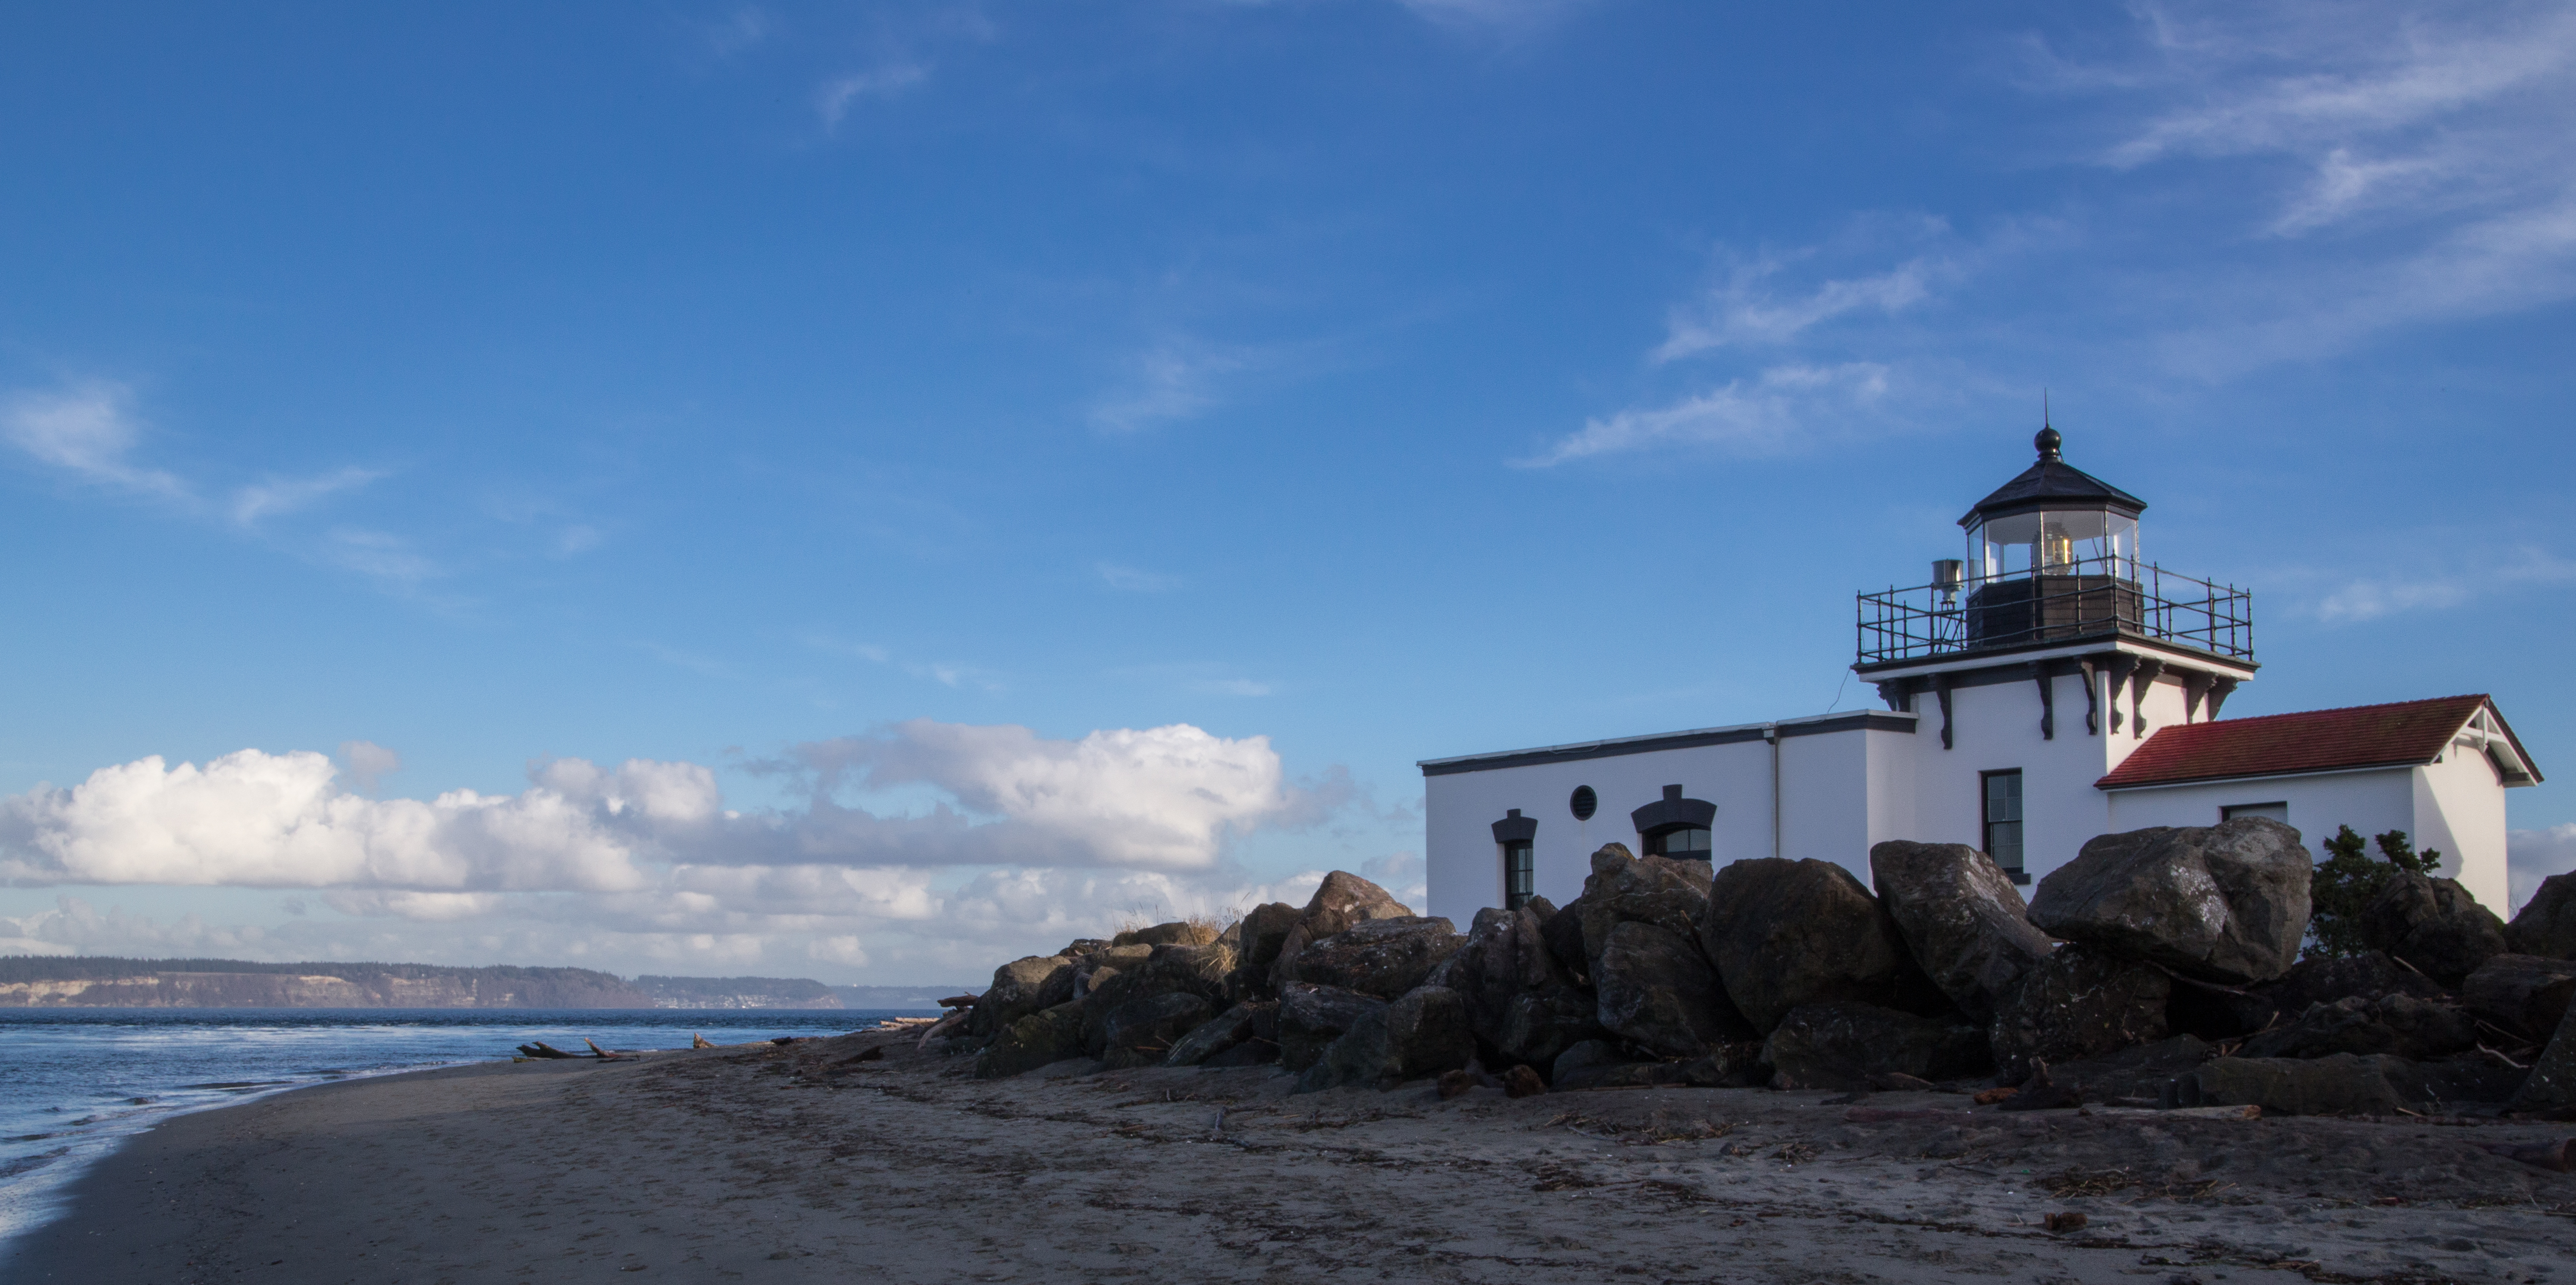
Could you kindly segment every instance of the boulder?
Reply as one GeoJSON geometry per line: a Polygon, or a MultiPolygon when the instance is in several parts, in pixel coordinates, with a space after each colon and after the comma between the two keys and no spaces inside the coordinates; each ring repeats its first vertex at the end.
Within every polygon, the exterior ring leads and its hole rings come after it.
{"type": "Polygon", "coordinates": [[[1278,972],[1283,982],[1298,981],[1342,988],[1390,1000],[1422,984],[1438,966],[1467,942],[1447,918],[1406,916],[1361,921],[1332,936],[1317,938],[1280,962],[1278,972]]]}
{"type": "Polygon", "coordinates": [[[2509,1110],[2530,1113],[2555,1112],[2576,1108],[2576,1008],[2561,1019],[2554,1034],[2509,1102],[2509,1110]]]}
{"type": "Polygon", "coordinates": [[[1102,1059],[1110,1068],[1130,1068],[1164,1064],[1180,1040],[1214,1015],[1207,999],[1185,992],[1168,992],[1127,1001],[1109,1014],[1104,1024],[1105,1044],[1102,1059]]]}
{"type": "Polygon", "coordinates": [[[1338,1087],[1388,1087],[1393,1077],[1388,1073],[1391,1060],[1388,1025],[1388,1006],[1382,1005],[1353,1018],[1350,1027],[1324,1047],[1315,1061],[1303,1070],[1290,1092],[1298,1094],[1322,1091],[1338,1087]]]}
{"type": "Polygon", "coordinates": [[[2456,882],[2404,871],[2391,877],[2361,912],[2360,930],[2366,945],[2386,952],[2447,987],[2458,987],[2471,972],[2495,955],[2507,953],[2503,923],[2456,882]]]}
{"type": "Polygon", "coordinates": [[[2094,947],[2078,944],[2062,947],[2030,971],[2018,993],[1999,1008],[1989,1032],[2000,1083],[2017,1084],[2029,1076],[2033,1059],[2053,1063],[2098,1057],[2126,1047],[2160,1041],[2168,1035],[2166,1012],[2173,981],[2155,966],[2122,959],[2094,947]]]}
{"type": "Polygon", "coordinates": [[[1413,916],[1413,912],[1393,898],[1385,889],[1362,877],[1341,871],[1333,871],[1327,875],[1300,914],[1300,922],[1307,927],[1311,938],[1327,937],[1343,931],[1354,924],[1371,920],[1413,916]]]}
{"type": "Polygon", "coordinates": [[[1945,1023],[1871,1005],[1845,1002],[1799,1006],[1784,1017],[1763,1045],[1763,1057],[1781,1078],[1773,1082],[1801,1088],[1867,1089],[1872,1075],[1896,1073],[1933,1082],[1978,1074],[1991,1066],[1986,1032],[1975,1027],[1945,1023]]]}
{"type": "Polygon", "coordinates": [[[1144,945],[1148,946],[1177,945],[1199,946],[1214,942],[1219,935],[1218,930],[1205,924],[1186,921],[1175,921],[1117,933],[1112,940],[1112,946],[1144,945]]]}
{"type": "Polygon", "coordinates": [[[2492,956],[2464,979],[2461,997],[2470,1011],[2502,1027],[2539,1043],[2558,1028],[2576,995],[2576,961],[2521,954],[2504,954],[2492,956]]]}
{"type": "Polygon", "coordinates": [[[969,1033],[984,1037],[994,1036],[1022,1018],[1073,999],[1075,961],[1060,955],[1045,957],[1025,957],[1000,966],[994,972],[991,985],[982,993],[968,1022],[969,1033]]]}
{"type": "Polygon", "coordinates": [[[1255,908],[1240,921],[1239,956],[1238,966],[1229,984],[1229,992],[1236,1000],[1276,994],[1270,979],[1285,940],[1297,924],[1299,913],[1297,907],[1274,901],[1255,908]]]}
{"type": "MultiPolygon", "coordinates": [[[[1547,943],[1535,902],[1516,911],[1481,914],[1467,942],[1434,972],[1431,982],[1459,992],[1466,1005],[1470,1023],[1491,1066],[1524,1063],[1547,1065],[1573,1044],[1602,1036],[1593,995],[1580,988],[1547,943]]],[[[1558,911],[1550,918],[1561,918],[1568,912],[1558,911]]]]}
{"type": "Polygon", "coordinates": [[[1281,942],[1274,971],[1269,975],[1269,985],[1275,989],[1294,979],[1284,973],[1290,963],[1309,943],[1342,933],[1354,924],[1379,919],[1411,917],[1411,910],[1397,902],[1378,885],[1344,871],[1329,872],[1281,942]]]}
{"type": "Polygon", "coordinates": [[[1221,983],[1212,987],[1206,969],[1226,962],[1208,957],[1210,953],[1230,953],[1221,945],[1197,947],[1165,945],[1116,948],[1144,952],[1147,957],[1122,968],[1099,967],[1089,975],[1082,1003],[1086,1045],[1092,1057],[1107,1058],[1110,1047],[1109,1022],[1127,1006],[1143,999],[1170,994],[1190,994],[1203,1001],[1210,1015],[1222,1004],[1222,970],[1215,974],[1221,983]]]}
{"type": "Polygon", "coordinates": [[[1965,1015],[1981,1023],[1991,1022],[2000,1003],[2017,991],[2024,976],[2053,951],[2051,940],[2029,922],[2026,904],[2012,882],[1984,853],[1966,845],[1889,841],[1871,847],[1871,870],[1878,898],[1912,956],[1935,986],[1965,1015]]]}
{"type": "Polygon", "coordinates": [[[2206,1041],[2187,1034],[2119,1050],[2099,1057],[2049,1064],[2050,1077],[2057,1083],[2078,1086],[2087,1100],[2099,1102],[2115,1097],[2155,1101],[2174,1078],[2187,1073],[2216,1054],[2216,1048],[2206,1041]]]}
{"type": "Polygon", "coordinates": [[[2562,960],[2576,960],[2576,871],[2547,877],[2506,929],[2508,945],[2513,952],[2562,960]]]}
{"type": "MultiPolygon", "coordinates": [[[[2280,979],[2252,989],[2269,1007],[2265,1020],[2274,1012],[2295,1017],[2316,1003],[2332,1003],[2352,996],[2374,999],[2396,993],[2429,1000],[2444,998],[2445,990],[2418,971],[2400,964],[2384,952],[2373,950],[2350,956],[2304,959],[2280,979]]],[[[2265,1023],[2260,1018],[2253,1024],[2258,1027],[2265,1023]]]]}
{"type": "Polygon", "coordinates": [[[1081,1005],[1068,1002],[1019,1018],[997,1034],[996,1038],[976,1055],[972,1073],[976,1079],[1005,1078],[1060,1061],[1086,1056],[1081,1005]]]}
{"type": "Polygon", "coordinates": [[[1695,1058],[1713,1044],[1757,1039],[1759,1035],[1736,1008],[1694,941],[1657,923],[1629,919],[1610,926],[1595,960],[1593,975],[1599,1024],[1646,1052],[1666,1058],[1695,1058]]]}
{"type": "Polygon", "coordinates": [[[1382,1015],[1388,1001],[1345,989],[1293,981],[1283,987],[1278,1012],[1281,1060],[1286,1069],[1302,1072],[1320,1061],[1326,1048],[1352,1028],[1363,1016],[1382,1015]]]}
{"type": "Polygon", "coordinates": [[[1528,907],[1540,918],[1540,936],[1549,951],[1564,968],[1571,979],[1580,985],[1589,985],[1589,961],[1584,952],[1582,929],[1583,901],[1580,897],[1560,910],[1554,908],[1540,909],[1545,903],[1543,898],[1534,898],[1528,907]]]}
{"type": "Polygon", "coordinates": [[[1706,913],[1699,926],[1699,942],[1738,1011],[1760,1032],[1768,1033],[1793,1007],[1835,1001],[1875,1002],[1887,997],[1905,959],[1902,944],[1866,888],[1837,864],[1811,859],[1752,858],[1734,862],[1715,872],[1706,913]]]}
{"type": "Polygon", "coordinates": [[[1630,922],[1650,924],[1684,940],[1696,939],[1698,922],[1705,913],[1713,875],[1706,861],[1679,861],[1658,856],[1634,857],[1623,844],[1611,843],[1594,852],[1582,895],[1573,905],[1581,908],[1575,920],[1580,931],[1584,974],[1595,975],[1612,928],[1630,922]]]}
{"type": "Polygon", "coordinates": [[[1558,1088],[1579,1087],[1586,1083],[1585,1076],[1608,1068],[1633,1064],[1633,1060],[1611,1041],[1596,1039],[1581,1041],[1569,1047],[1553,1061],[1548,1078],[1550,1084],[1558,1088]]]}
{"type": "Polygon", "coordinates": [[[1222,1008],[1231,1001],[1230,980],[1240,961],[1234,945],[1220,939],[1204,944],[1168,944],[1151,947],[1151,954],[1136,970],[1156,981],[1156,989],[1192,993],[1208,1001],[1212,1010],[1222,1008]]]}
{"type": "Polygon", "coordinates": [[[2247,1058],[2317,1058],[2339,1053],[2388,1054],[2419,1061],[2438,1058],[2476,1046],[2475,1029],[2469,1014],[2454,1005],[2397,994],[2373,998],[2353,996],[2329,1004],[2317,1003],[2289,1023],[2258,1034],[2244,1042],[2240,1052],[2247,1058]]]}
{"type": "Polygon", "coordinates": [[[2294,965],[2310,916],[2313,861],[2295,829],[2267,818],[2240,818],[2212,827],[2157,827],[2096,837],[2085,844],[2075,859],[2044,877],[2030,906],[2029,920],[2050,935],[2095,946],[2121,957],[2157,963],[2186,975],[2220,983],[2241,984],[2278,978],[2294,965]]]}
{"type": "Polygon", "coordinates": [[[1410,990],[1391,1003],[1386,1014],[1387,1060],[1384,1073],[1397,1081],[1417,1079],[1464,1067],[1476,1057],[1476,1044],[1464,997],[1450,988],[1426,985],[1410,990]]]}
{"type": "Polygon", "coordinates": [[[1255,1041],[1269,1044],[1271,1054],[1275,1057],[1277,1026],[1277,1004],[1269,1002],[1253,1001],[1234,1005],[1194,1028],[1174,1043],[1163,1064],[1170,1066],[1200,1065],[1241,1046],[1255,1041]]]}
{"type": "Polygon", "coordinates": [[[2254,1105],[2268,1114],[2312,1115],[2347,1114],[2395,1115],[2402,1111],[2425,1115],[2441,1111],[2445,1102],[2493,1101],[2501,1084],[2496,1068],[2464,1063],[2425,1064],[2394,1056],[2341,1053],[2311,1060],[2231,1057],[2210,1060],[2174,1082],[2174,1106],[2254,1105]]]}

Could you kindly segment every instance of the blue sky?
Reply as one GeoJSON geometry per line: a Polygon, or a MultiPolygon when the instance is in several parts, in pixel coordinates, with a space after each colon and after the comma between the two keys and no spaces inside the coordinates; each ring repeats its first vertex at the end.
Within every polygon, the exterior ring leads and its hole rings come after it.
{"type": "MultiPolygon", "coordinates": [[[[1124,918],[1253,904],[1341,866],[1419,885],[1419,757],[1852,709],[1850,597],[1956,555],[1958,513],[2026,463],[2044,387],[2072,462],[2148,499],[2145,552],[2168,567],[2253,587],[2264,671],[2230,715],[2491,691],[2544,768],[2571,769],[2569,402],[2576,319],[2576,16],[2555,5],[1890,5],[1818,11],[1619,0],[1109,0],[1096,4],[349,6],[20,6],[0,24],[0,583],[16,610],[0,739],[0,949],[539,962],[900,982],[956,979],[1124,918]]],[[[2576,808],[2557,784],[2513,794],[2518,887],[2576,863],[2576,808]]]]}

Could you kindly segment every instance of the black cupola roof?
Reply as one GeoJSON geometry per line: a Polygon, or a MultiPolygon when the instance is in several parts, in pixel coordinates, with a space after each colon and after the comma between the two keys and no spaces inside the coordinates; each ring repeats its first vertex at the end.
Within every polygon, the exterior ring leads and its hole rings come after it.
{"type": "Polygon", "coordinates": [[[2039,461],[1979,502],[1958,522],[1963,528],[2001,516],[2057,508],[2104,508],[2134,519],[2147,507],[2145,502],[2062,462],[2061,456],[2062,434],[2046,426],[2033,438],[2039,461]]]}

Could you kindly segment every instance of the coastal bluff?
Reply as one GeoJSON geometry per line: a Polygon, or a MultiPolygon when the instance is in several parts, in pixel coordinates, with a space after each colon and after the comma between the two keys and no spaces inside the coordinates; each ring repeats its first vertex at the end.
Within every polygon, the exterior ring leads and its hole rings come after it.
{"type": "Polygon", "coordinates": [[[655,1007],[652,996],[615,975],[588,969],[324,962],[277,964],[205,959],[149,960],[84,957],[17,957],[0,960],[0,1008],[75,1007],[216,1008],[418,1008],[615,1009],[655,1007]]]}
{"type": "Polygon", "coordinates": [[[0,956],[0,1009],[117,1007],[166,1008],[738,1009],[927,1010],[938,1008],[937,998],[967,989],[955,986],[833,986],[807,978],[646,976],[627,978],[596,970],[569,967],[461,966],[371,962],[266,963],[204,958],[164,959],[64,956],[0,956]]]}

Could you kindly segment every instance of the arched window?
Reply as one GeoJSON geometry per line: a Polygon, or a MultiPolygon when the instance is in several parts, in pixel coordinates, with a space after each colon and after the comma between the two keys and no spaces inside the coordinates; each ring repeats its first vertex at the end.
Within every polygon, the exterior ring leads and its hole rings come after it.
{"type": "Polygon", "coordinates": [[[1708,801],[1684,798],[1682,785],[1665,785],[1662,799],[1632,812],[1632,821],[1648,855],[1704,861],[1713,861],[1713,828],[1716,806],[1708,801]]]}
{"type": "Polygon", "coordinates": [[[1505,818],[1492,824],[1492,833],[1501,853],[1506,909],[1517,911],[1534,897],[1534,842],[1537,819],[1523,816],[1519,809],[1511,809],[1505,818]]]}

